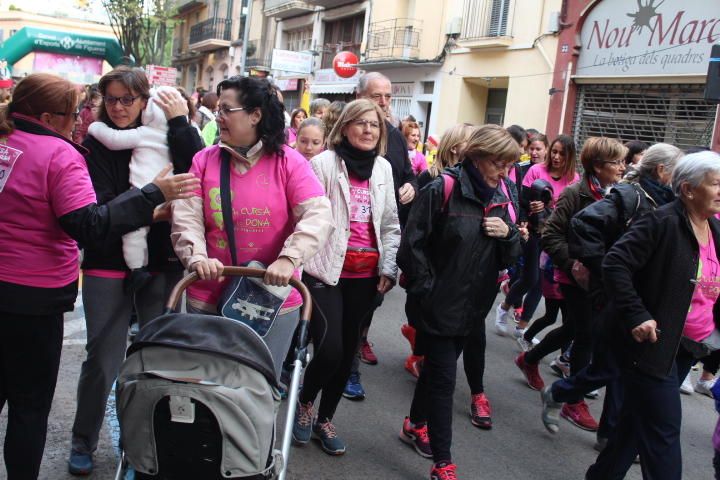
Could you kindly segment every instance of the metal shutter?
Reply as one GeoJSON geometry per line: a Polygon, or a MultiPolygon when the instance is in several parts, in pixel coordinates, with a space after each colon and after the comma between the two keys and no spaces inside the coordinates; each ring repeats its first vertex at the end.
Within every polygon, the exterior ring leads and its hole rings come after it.
{"type": "Polygon", "coordinates": [[[650,144],[661,142],[673,144],[681,148],[696,146],[706,146],[710,144],[715,119],[716,107],[703,99],[704,85],[688,84],[686,85],[579,85],[573,133],[579,148],[587,138],[593,136],[606,136],[626,141],[638,139],[650,144]]]}

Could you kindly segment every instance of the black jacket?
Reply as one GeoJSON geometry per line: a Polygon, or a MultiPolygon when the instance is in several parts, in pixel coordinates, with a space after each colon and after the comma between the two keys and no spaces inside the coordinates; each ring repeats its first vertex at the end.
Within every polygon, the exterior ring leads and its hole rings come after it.
{"type": "Polygon", "coordinates": [[[408,279],[408,293],[418,298],[425,313],[418,326],[423,332],[443,336],[466,336],[477,321],[483,321],[495,300],[498,272],[514,263],[520,253],[519,235],[516,227],[510,222],[507,206],[509,200],[498,188],[489,204],[483,204],[477,197],[463,166],[459,165],[443,172],[457,179],[446,208],[443,210],[444,192],[444,180],[440,176],[423,188],[412,206],[396,260],[408,279]],[[486,216],[501,217],[511,229],[506,239],[493,239],[484,234],[482,223],[486,216]]]}
{"type": "MultiPolygon", "coordinates": [[[[130,189],[129,176],[129,166],[132,150],[114,151],[110,150],[89,134],[83,144],[90,152],[86,158],[91,179],[96,192],[98,203],[105,204],[130,189]]],[[[184,116],[171,119],[168,123],[168,144],[175,174],[188,172],[194,155],[204,147],[202,140],[194,127],[189,124],[184,116]]],[[[153,271],[165,271],[169,269],[181,270],[182,266],[175,255],[170,239],[170,226],[168,222],[159,222],[151,225],[148,240],[149,261],[148,268],[153,271]]],[[[108,240],[101,245],[90,245],[85,247],[82,269],[127,270],[122,251],[122,238],[116,237],[108,240]]]]}
{"type": "Polygon", "coordinates": [[[417,181],[408,154],[408,149],[406,141],[401,132],[386,120],[387,134],[387,150],[384,157],[390,164],[392,168],[396,202],[398,207],[398,213],[401,224],[404,225],[410,210],[410,204],[406,205],[400,205],[398,189],[406,183],[412,184],[417,194],[418,188],[417,181]]]}
{"type": "MultiPolygon", "coordinates": [[[[694,290],[698,265],[699,247],[688,218],[686,209],[680,200],[675,201],[647,214],[632,225],[624,236],[610,249],[602,264],[603,280],[607,295],[619,312],[617,318],[631,365],[650,375],[661,377],[669,375],[676,356],[694,290]],[[661,332],[656,343],[638,343],[631,339],[631,330],[650,319],[656,321],[661,332]]],[[[710,218],[710,226],[716,248],[720,248],[720,222],[714,218],[710,218]]],[[[718,323],[718,301],[714,309],[714,319],[718,323]]]]}
{"type": "MultiPolygon", "coordinates": [[[[151,184],[143,188],[125,192],[104,205],[91,204],[68,213],[57,219],[62,229],[71,237],[79,243],[88,246],[100,245],[113,239],[120,239],[122,235],[152,222],[153,209],[164,201],[164,196],[156,186],[151,184]]],[[[53,315],[73,310],[78,289],[77,280],[63,287],[55,288],[33,287],[5,282],[0,282],[0,311],[29,315],[53,315]]],[[[37,135],[39,148],[42,144],[41,136],[51,136],[71,142],[58,134],[31,122],[15,119],[15,128],[37,135]]],[[[82,154],[88,153],[83,147],[73,144],[82,154]]]]}

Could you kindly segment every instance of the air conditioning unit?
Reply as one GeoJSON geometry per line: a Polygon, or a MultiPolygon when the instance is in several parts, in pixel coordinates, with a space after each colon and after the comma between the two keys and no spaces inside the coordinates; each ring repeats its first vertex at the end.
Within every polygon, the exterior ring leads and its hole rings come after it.
{"type": "Polygon", "coordinates": [[[551,12],[549,15],[548,22],[547,33],[555,33],[559,32],[560,28],[560,12],[551,12]]]}
{"type": "Polygon", "coordinates": [[[461,34],[463,21],[461,17],[454,17],[449,21],[446,33],[446,35],[457,35],[461,34]]]}

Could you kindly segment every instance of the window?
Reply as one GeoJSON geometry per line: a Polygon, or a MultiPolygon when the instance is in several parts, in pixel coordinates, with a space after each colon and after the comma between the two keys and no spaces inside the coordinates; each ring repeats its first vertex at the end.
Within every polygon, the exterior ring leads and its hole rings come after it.
{"type": "Polygon", "coordinates": [[[331,22],[326,22],[323,46],[322,68],[332,68],[332,61],[336,54],[341,51],[349,51],[355,53],[360,59],[360,49],[363,37],[364,21],[364,13],[359,15],[345,18],[331,22]]]}
{"type": "Polygon", "coordinates": [[[299,29],[286,32],[286,38],[285,49],[298,52],[312,49],[312,27],[299,29]]]}

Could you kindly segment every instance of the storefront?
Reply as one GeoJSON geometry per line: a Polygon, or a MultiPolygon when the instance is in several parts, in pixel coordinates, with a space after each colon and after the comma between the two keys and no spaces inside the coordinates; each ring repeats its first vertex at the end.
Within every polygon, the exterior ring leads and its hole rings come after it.
{"type": "Polygon", "coordinates": [[[701,0],[679,0],[651,1],[642,3],[623,0],[602,0],[594,2],[580,2],[568,8],[568,16],[563,23],[574,25],[561,33],[547,131],[551,133],[568,132],[574,135],[579,146],[590,136],[609,136],[625,141],[637,139],[650,143],[667,142],[683,148],[710,146],[715,128],[717,107],[703,99],[707,71],[712,45],[720,41],[720,3],[701,0]]]}

